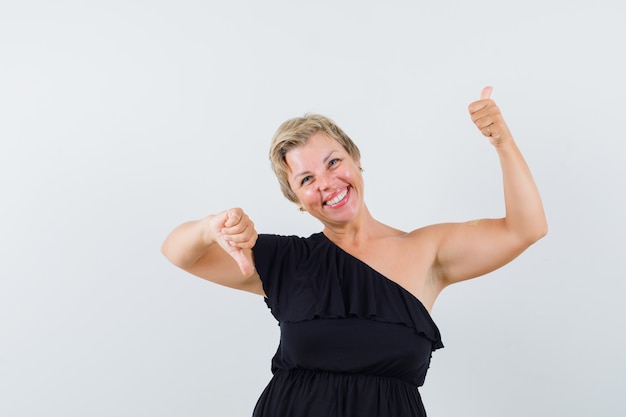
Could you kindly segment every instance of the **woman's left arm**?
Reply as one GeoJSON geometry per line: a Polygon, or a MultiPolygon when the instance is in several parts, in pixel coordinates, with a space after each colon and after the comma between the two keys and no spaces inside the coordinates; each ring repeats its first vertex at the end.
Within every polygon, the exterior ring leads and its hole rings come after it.
{"type": "Polygon", "coordinates": [[[469,105],[469,111],[473,121],[479,129],[490,141],[497,151],[502,170],[505,206],[505,217],[500,219],[484,219],[463,223],[435,225],[431,231],[439,242],[434,268],[443,285],[479,276],[499,268],[516,257],[547,233],[547,222],[540,196],[529,169],[506,124],[499,109],[490,97],[493,87],[486,87],[481,94],[481,99],[469,105]]]}

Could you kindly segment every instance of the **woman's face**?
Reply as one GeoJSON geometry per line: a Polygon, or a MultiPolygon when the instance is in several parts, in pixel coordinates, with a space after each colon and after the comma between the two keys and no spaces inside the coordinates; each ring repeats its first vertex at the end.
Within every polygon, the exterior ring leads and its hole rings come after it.
{"type": "Polygon", "coordinates": [[[285,157],[290,170],[288,181],[299,201],[298,205],[325,224],[338,224],[347,222],[354,218],[363,203],[363,185],[362,178],[359,168],[359,161],[355,161],[339,143],[323,132],[319,132],[310,137],[305,144],[289,151],[285,157]]]}

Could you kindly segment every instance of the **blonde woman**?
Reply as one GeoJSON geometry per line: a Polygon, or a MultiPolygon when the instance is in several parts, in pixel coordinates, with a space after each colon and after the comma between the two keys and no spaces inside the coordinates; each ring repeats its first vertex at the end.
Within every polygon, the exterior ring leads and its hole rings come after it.
{"type": "Polygon", "coordinates": [[[429,314],[437,297],[447,285],[483,275],[506,264],[547,233],[547,225],[540,197],[529,170],[496,104],[490,99],[491,87],[483,89],[480,99],[469,106],[471,119],[497,152],[502,169],[506,215],[502,218],[433,225],[406,232],[386,225],[372,217],[364,200],[364,186],[359,149],[341,129],[325,116],[313,115],[292,119],[280,126],[271,143],[270,158],[284,196],[322,223],[321,232],[305,237],[258,234],[252,221],[242,208],[234,208],[180,225],[163,241],[162,252],[171,262],[190,273],[216,283],[263,296],[281,328],[280,344],[272,362],[273,377],[257,403],[253,415],[257,417],[388,417],[426,416],[418,389],[423,384],[433,351],[443,346],[439,330],[429,314]]]}

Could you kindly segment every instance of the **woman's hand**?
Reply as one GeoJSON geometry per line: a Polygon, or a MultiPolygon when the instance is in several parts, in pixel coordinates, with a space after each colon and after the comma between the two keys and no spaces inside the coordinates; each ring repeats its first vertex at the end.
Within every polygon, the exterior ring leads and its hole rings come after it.
{"type": "Polygon", "coordinates": [[[494,88],[487,86],[481,92],[480,100],[474,102],[469,105],[469,110],[472,120],[484,136],[488,137],[492,145],[497,146],[503,142],[511,139],[511,134],[506,124],[498,107],[490,97],[494,88]]]}
{"type": "Polygon", "coordinates": [[[233,258],[237,263],[243,275],[246,277],[253,275],[255,271],[251,250],[255,245],[258,235],[254,227],[254,224],[241,208],[232,208],[221,213],[207,217],[208,227],[205,233],[205,240],[209,241],[213,240],[219,244],[221,248],[233,258]]]}

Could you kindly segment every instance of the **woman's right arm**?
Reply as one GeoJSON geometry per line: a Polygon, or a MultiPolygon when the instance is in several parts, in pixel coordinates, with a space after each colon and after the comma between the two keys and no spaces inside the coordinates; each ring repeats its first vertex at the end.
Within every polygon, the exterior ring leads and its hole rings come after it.
{"type": "Polygon", "coordinates": [[[260,278],[255,268],[252,253],[258,235],[251,220],[240,208],[234,208],[217,214],[208,216],[200,220],[183,223],[172,231],[164,241],[161,247],[161,251],[171,263],[192,274],[221,285],[262,295],[264,294],[260,278]]]}

